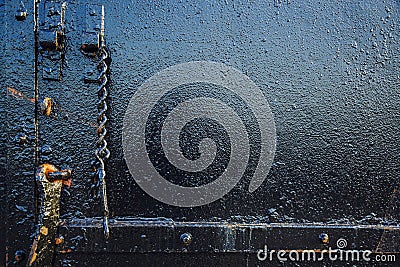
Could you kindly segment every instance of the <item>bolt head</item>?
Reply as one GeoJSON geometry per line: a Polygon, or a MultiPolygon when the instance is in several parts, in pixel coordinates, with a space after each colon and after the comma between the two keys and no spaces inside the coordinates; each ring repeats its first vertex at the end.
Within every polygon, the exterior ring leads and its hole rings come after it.
{"type": "Polygon", "coordinates": [[[21,262],[25,260],[27,255],[26,256],[26,252],[23,250],[19,250],[15,252],[15,260],[17,263],[21,262]]]}
{"type": "Polygon", "coordinates": [[[324,233],[321,233],[319,236],[319,241],[320,239],[321,243],[325,244],[329,243],[329,238],[328,234],[324,233]]]}
{"type": "Polygon", "coordinates": [[[52,152],[52,148],[48,145],[46,144],[42,146],[41,149],[41,154],[45,156],[47,156],[51,154],[52,152]]]}
{"type": "Polygon", "coordinates": [[[15,13],[15,17],[17,21],[24,21],[27,17],[27,12],[25,11],[18,11],[15,13]]]}
{"type": "Polygon", "coordinates": [[[185,233],[183,234],[182,234],[180,238],[184,245],[187,246],[191,244],[189,243],[191,243],[193,239],[191,234],[189,233],[185,233]]]}

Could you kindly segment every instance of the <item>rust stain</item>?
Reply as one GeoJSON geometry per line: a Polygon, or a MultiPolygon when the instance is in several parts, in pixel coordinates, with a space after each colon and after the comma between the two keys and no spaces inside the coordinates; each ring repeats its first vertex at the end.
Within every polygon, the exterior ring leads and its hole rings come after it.
{"type": "MultiPolygon", "coordinates": [[[[37,248],[39,238],[38,240],[34,240],[33,244],[31,248],[30,254],[28,259],[29,265],[27,266],[32,266],[33,262],[35,262],[35,261],[37,257],[37,253],[35,252],[37,248]]],[[[40,235],[39,236],[40,238],[40,235]]]]}
{"type": "MultiPolygon", "coordinates": [[[[47,177],[48,177],[50,173],[57,172],[59,171],[54,165],[46,163],[45,163],[40,166],[42,169],[43,167],[43,171],[46,176],[47,177]]],[[[62,182],[64,186],[65,185],[69,187],[71,186],[72,182],[72,178],[71,178],[67,180],[56,180],[52,181],[55,183],[58,182],[62,182]]],[[[61,170],[64,171],[66,170],[61,170]]]]}
{"type": "Polygon", "coordinates": [[[54,165],[45,163],[46,164],[42,164],[41,166],[43,169],[43,171],[47,177],[50,173],[55,172],[59,171],[58,170],[54,165]]]}
{"type": "Polygon", "coordinates": [[[36,251],[35,254],[34,252],[29,263],[29,267],[30,266],[35,262],[37,255],[36,251]]]}
{"type": "Polygon", "coordinates": [[[50,116],[52,110],[53,102],[51,98],[47,97],[43,100],[42,104],[41,113],[45,116],[50,116]]]}
{"type": "Polygon", "coordinates": [[[60,245],[61,244],[64,242],[64,238],[63,237],[59,237],[55,239],[55,241],[56,245],[60,245]]]}
{"type": "Polygon", "coordinates": [[[40,233],[44,235],[47,235],[48,233],[48,228],[44,226],[43,225],[40,229],[40,233]]]}
{"type": "Polygon", "coordinates": [[[13,88],[7,86],[6,89],[7,94],[14,97],[18,99],[23,99],[28,101],[32,103],[35,103],[35,99],[34,98],[30,98],[25,95],[21,92],[13,88]]]}
{"type": "MultiPolygon", "coordinates": [[[[35,100],[36,99],[27,97],[26,95],[14,88],[13,88],[6,86],[6,91],[7,95],[11,96],[17,99],[27,100],[28,101],[34,104],[35,104],[35,100]]],[[[79,117],[65,110],[60,107],[58,107],[59,111],[64,113],[73,120],[80,123],[85,124],[91,127],[98,128],[97,124],[79,117]]],[[[46,107],[45,111],[46,112],[42,114],[49,117],[51,112],[54,105],[52,104],[54,104],[51,98],[45,98],[44,103],[46,99],[50,99],[51,102],[48,109],[46,107]]],[[[97,128],[96,131],[98,131],[97,128]]]]}
{"type": "Polygon", "coordinates": [[[70,253],[73,251],[70,249],[66,249],[68,250],[64,250],[60,251],[60,253],[65,254],[70,253]]]}

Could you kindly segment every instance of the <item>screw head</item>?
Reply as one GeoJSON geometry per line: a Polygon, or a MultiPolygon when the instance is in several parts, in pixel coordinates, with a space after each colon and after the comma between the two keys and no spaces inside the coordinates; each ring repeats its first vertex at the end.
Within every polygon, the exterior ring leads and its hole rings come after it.
{"type": "Polygon", "coordinates": [[[319,236],[319,240],[324,244],[330,243],[329,242],[329,238],[328,234],[325,233],[321,233],[319,236]]]}
{"type": "Polygon", "coordinates": [[[26,256],[26,252],[23,250],[19,250],[15,252],[15,260],[18,264],[19,263],[25,260],[27,255],[26,256]]]}
{"type": "Polygon", "coordinates": [[[42,146],[40,150],[41,150],[41,154],[45,156],[47,156],[51,154],[52,152],[52,148],[48,145],[46,144],[42,146]]]}
{"type": "Polygon", "coordinates": [[[191,241],[192,243],[193,238],[191,234],[189,233],[185,233],[183,234],[182,234],[180,238],[184,245],[186,246],[190,245],[191,241]]]}

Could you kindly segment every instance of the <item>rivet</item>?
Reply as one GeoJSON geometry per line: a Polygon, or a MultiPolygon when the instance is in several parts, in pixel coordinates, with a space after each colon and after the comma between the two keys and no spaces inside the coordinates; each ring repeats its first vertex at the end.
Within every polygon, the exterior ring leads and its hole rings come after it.
{"type": "Polygon", "coordinates": [[[17,21],[23,21],[25,20],[27,16],[27,12],[25,7],[22,1],[20,2],[20,6],[19,8],[15,14],[15,17],[17,21]]]}
{"type": "Polygon", "coordinates": [[[27,17],[27,12],[25,11],[20,10],[15,13],[15,17],[17,21],[24,21],[27,17]]]}
{"type": "Polygon", "coordinates": [[[45,156],[47,156],[51,154],[52,152],[52,148],[48,145],[43,145],[41,148],[41,154],[45,156]]]}
{"type": "Polygon", "coordinates": [[[191,243],[193,239],[191,234],[189,233],[185,233],[183,234],[182,234],[180,238],[184,245],[187,246],[191,244],[189,243],[191,243]]]}
{"type": "Polygon", "coordinates": [[[319,236],[319,240],[324,244],[330,243],[329,242],[329,238],[328,234],[325,233],[321,233],[319,236]]]}
{"type": "Polygon", "coordinates": [[[26,259],[26,255],[27,256],[25,251],[23,250],[19,250],[15,252],[15,261],[18,263],[22,262],[26,259]]]}

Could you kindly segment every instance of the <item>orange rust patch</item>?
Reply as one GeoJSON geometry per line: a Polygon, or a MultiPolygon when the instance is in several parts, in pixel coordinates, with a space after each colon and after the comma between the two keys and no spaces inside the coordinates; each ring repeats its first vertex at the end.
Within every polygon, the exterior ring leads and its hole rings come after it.
{"type": "Polygon", "coordinates": [[[43,225],[40,229],[40,233],[44,235],[47,235],[48,233],[48,228],[44,226],[43,225]]]}
{"type": "Polygon", "coordinates": [[[50,116],[51,112],[52,112],[53,100],[51,98],[47,97],[43,100],[41,112],[44,116],[50,116]]]}
{"type": "Polygon", "coordinates": [[[58,170],[55,166],[51,164],[45,163],[46,164],[42,164],[41,167],[43,168],[43,172],[44,172],[46,176],[50,174],[49,173],[58,171],[58,170]]]}
{"type": "Polygon", "coordinates": [[[64,238],[62,237],[58,237],[60,238],[55,238],[55,241],[56,245],[62,244],[64,242],[64,238]]]}
{"type": "Polygon", "coordinates": [[[33,252],[33,254],[30,261],[30,265],[28,266],[33,266],[31,265],[35,262],[37,255],[36,251],[34,254],[33,252]]]}
{"type": "Polygon", "coordinates": [[[68,250],[62,250],[61,253],[63,254],[70,253],[73,251],[70,249],[66,249],[68,250]]]}

